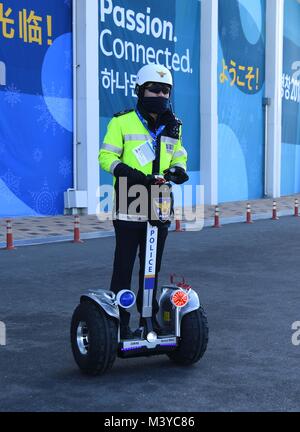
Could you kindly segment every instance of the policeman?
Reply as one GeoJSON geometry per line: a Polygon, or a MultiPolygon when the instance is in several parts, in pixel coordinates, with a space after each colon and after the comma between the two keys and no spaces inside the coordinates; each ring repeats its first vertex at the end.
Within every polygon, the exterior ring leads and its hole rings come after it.
{"type": "MultiPolygon", "coordinates": [[[[99,161],[102,169],[114,175],[115,197],[115,203],[114,224],[116,243],[113,272],[110,289],[116,294],[123,289],[130,289],[133,268],[138,248],[140,264],[139,279],[139,289],[137,297],[137,310],[142,313],[142,301],[145,260],[145,250],[148,213],[128,211],[133,198],[128,195],[124,202],[124,195],[132,185],[142,185],[148,188],[157,183],[157,175],[164,175],[165,180],[180,184],[188,180],[186,169],[187,154],[181,142],[182,124],[172,111],[170,103],[170,95],[173,84],[172,75],[166,67],[156,64],[150,64],[142,67],[137,74],[135,91],[138,98],[136,109],[115,114],[109,123],[105,137],[99,153],[99,161]],[[128,189],[122,188],[123,183],[128,189]]],[[[152,321],[153,329],[159,334],[161,330],[155,316],[158,311],[158,303],[156,299],[157,280],[169,224],[160,224],[158,228],[158,236],[156,266],[156,282],[153,297],[153,316],[152,321]]],[[[120,335],[122,339],[132,338],[133,334],[129,325],[130,315],[127,310],[120,308],[120,335]]],[[[144,324],[140,318],[140,325],[144,324]]]]}

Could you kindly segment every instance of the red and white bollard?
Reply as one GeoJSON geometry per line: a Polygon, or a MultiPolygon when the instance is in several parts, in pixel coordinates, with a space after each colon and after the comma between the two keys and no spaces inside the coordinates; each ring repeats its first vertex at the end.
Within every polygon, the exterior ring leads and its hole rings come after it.
{"type": "Polygon", "coordinates": [[[253,223],[252,219],[251,206],[249,202],[247,205],[246,218],[246,222],[247,224],[251,224],[253,223]]]}
{"type": "Polygon", "coordinates": [[[83,242],[80,238],[80,219],[79,215],[75,215],[74,228],[74,238],[73,243],[83,243],[83,242]]]}
{"type": "Polygon", "coordinates": [[[217,206],[215,206],[214,223],[213,228],[219,228],[221,227],[220,222],[220,214],[219,207],[217,206]]]}
{"type": "Polygon", "coordinates": [[[275,200],[273,202],[272,220],[277,220],[280,218],[277,215],[277,204],[275,200]]]}
{"type": "Polygon", "coordinates": [[[10,220],[8,220],[6,221],[7,225],[7,233],[6,240],[7,245],[5,249],[8,250],[14,250],[15,248],[13,244],[13,240],[12,225],[12,221],[10,220]]]}
{"type": "Polygon", "coordinates": [[[177,209],[176,207],[174,211],[175,217],[175,232],[182,232],[181,223],[181,217],[180,210],[177,206],[177,209]]]}
{"type": "Polygon", "coordinates": [[[175,230],[176,232],[180,232],[182,231],[181,228],[180,220],[179,219],[175,219],[175,230]]]}
{"type": "Polygon", "coordinates": [[[299,202],[297,198],[295,199],[294,214],[295,217],[299,217],[299,202]]]}

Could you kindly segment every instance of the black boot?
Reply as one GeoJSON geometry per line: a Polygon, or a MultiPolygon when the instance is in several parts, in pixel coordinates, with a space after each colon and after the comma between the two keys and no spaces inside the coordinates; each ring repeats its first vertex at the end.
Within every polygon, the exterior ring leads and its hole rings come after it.
{"type": "Polygon", "coordinates": [[[130,339],[134,338],[134,334],[130,328],[130,326],[128,325],[121,324],[120,327],[120,339],[130,339]]]}
{"type": "Polygon", "coordinates": [[[155,331],[157,335],[161,336],[168,335],[169,333],[169,331],[161,327],[161,326],[158,321],[156,317],[152,317],[152,323],[154,332],[155,331]]]}
{"type": "MultiPolygon", "coordinates": [[[[161,327],[156,317],[155,316],[151,319],[153,330],[158,336],[161,336],[169,334],[169,331],[166,330],[161,327]]],[[[139,323],[140,328],[143,327],[145,327],[145,319],[142,317],[141,316],[139,323]]],[[[140,331],[141,333],[141,330],[140,331]]]]}

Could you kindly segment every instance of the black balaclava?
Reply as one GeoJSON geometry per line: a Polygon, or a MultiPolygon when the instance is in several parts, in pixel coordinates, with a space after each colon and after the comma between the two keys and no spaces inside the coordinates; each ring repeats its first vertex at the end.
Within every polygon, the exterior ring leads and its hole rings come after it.
{"type": "Polygon", "coordinates": [[[148,113],[152,113],[161,114],[170,109],[170,98],[171,97],[167,98],[161,96],[157,97],[146,97],[144,96],[145,88],[147,83],[144,84],[144,85],[139,88],[138,97],[138,101],[141,105],[148,113]]]}
{"type": "Polygon", "coordinates": [[[162,97],[144,97],[144,96],[139,99],[139,101],[147,112],[150,113],[162,114],[170,108],[170,100],[166,98],[162,97]]]}

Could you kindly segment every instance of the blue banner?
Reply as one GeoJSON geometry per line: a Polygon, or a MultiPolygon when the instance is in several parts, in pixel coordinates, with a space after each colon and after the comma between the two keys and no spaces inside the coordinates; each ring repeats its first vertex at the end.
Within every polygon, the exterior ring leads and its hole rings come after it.
{"type": "MultiPolygon", "coordinates": [[[[135,107],[137,100],[134,92],[136,72],[145,64],[152,63],[162,64],[170,69],[174,80],[174,90],[172,96],[173,108],[177,115],[183,122],[183,143],[188,153],[188,170],[191,177],[191,183],[199,183],[200,157],[200,126],[199,122],[200,114],[200,105],[199,101],[200,91],[200,0],[140,0],[100,0],[99,17],[100,65],[100,132],[102,141],[105,133],[107,124],[114,113],[127,109],[135,107]]],[[[111,176],[101,171],[101,184],[111,183],[111,176]]]]}
{"type": "Polygon", "coordinates": [[[0,0],[0,217],[32,215],[51,215],[63,213],[63,192],[72,185],[72,39],[72,21],[71,0],[0,0]]]}
{"type": "Polygon", "coordinates": [[[281,194],[286,195],[300,192],[300,29],[299,25],[300,21],[300,4],[295,0],[285,0],[284,13],[284,32],[283,55],[282,95],[282,158],[281,181],[281,194]]]}
{"type": "Polygon", "coordinates": [[[219,202],[262,198],[264,191],[264,116],[262,102],[264,94],[265,70],[265,29],[266,9],[265,0],[219,0],[219,43],[218,66],[218,105],[219,127],[218,150],[218,178],[219,202]]]}

